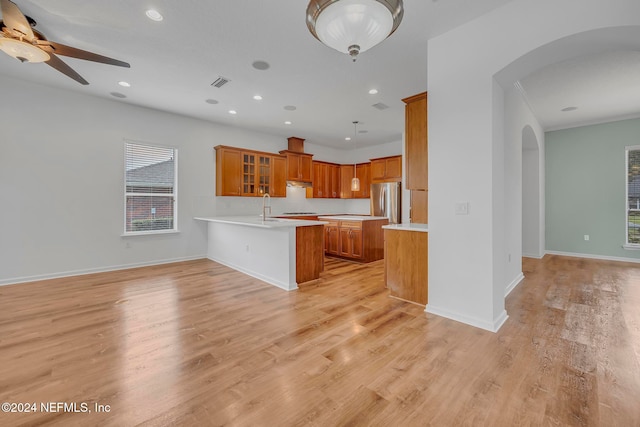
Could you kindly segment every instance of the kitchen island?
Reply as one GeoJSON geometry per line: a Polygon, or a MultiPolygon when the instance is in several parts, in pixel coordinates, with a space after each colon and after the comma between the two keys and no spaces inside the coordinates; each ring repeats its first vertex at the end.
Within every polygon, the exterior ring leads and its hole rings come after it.
{"type": "Polygon", "coordinates": [[[296,290],[298,285],[318,278],[324,266],[324,222],[320,221],[267,218],[263,220],[261,216],[228,216],[224,217],[198,217],[194,219],[208,222],[208,237],[207,258],[286,290],[296,290]]]}
{"type": "Polygon", "coordinates": [[[328,216],[319,216],[319,220],[328,222],[325,228],[325,254],[348,259],[353,261],[366,263],[382,259],[384,255],[384,234],[382,227],[388,224],[389,220],[385,217],[361,215],[332,215],[328,216]]]}

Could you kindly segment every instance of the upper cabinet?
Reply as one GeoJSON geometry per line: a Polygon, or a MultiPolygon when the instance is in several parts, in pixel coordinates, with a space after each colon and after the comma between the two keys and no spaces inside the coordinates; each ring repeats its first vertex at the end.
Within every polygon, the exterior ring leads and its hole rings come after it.
{"type": "Polygon", "coordinates": [[[267,193],[275,197],[286,197],[286,181],[282,172],[287,158],[267,153],[224,146],[216,146],[216,196],[261,196],[267,193]]]}
{"type": "Polygon", "coordinates": [[[307,197],[320,198],[338,198],[339,196],[340,186],[339,165],[325,162],[313,161],[312,166],[313,173],[312,180],[312,188],[307,189],[307,197]]]}
{"type": "Polygon", "coordinates": [[[272,193],[269,194],[274,197],[286,197],[286,157],[282,156],[274,155],[272,159],[273,180],[272,193]]]}
{"type": "Polygon", "coordinates": [[[378,182],[399,182],[402,178],[402,156],[392,156],[388,157],[375,159],[371,159],[371,182],[375,183],[378,182]]]}
{"type": "Polygon", "coordinates": [[[360,191],[353,191],[353,198],[364,198],[368,199],[370,196],[371,172],[371,163],[362,163],[356,165],[356,176],[360,181],[360,191]]]}
{"type": "Polygon", "coordinates": [[[233,148],[222,146],[215,147],[216,153],[216,196],[241,196],[242,169],[242,151],[233,148]]]}
{"type": "Polygon", "coordinates": [[[287,166],[287,180],[293,181],[312,182],[312,159],[313,155],[304,153],[300,153],[287,150],[284,150],[279,153],[286,156],[287,166]]]}
{"type": "Polygon", "coordinates": [[[428,145],[427,122],[427,93],[424,92],[402,100],[405,102],[405,144],[406,166],[406,188],[410,190],[428,190],[428,145]]]}

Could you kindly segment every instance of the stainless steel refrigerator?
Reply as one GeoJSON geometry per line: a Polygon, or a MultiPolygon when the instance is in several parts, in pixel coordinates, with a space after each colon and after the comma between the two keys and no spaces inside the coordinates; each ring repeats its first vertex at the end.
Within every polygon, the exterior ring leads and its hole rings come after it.
{"type": "Polygon", "coordinates": [[[389,224],[396,224],[401,223],[401,201],[402,195],[400,182],[390,182],[388,183],[377,183],[371,184],[371,199],[370,197],[371,213],[372,216],[381,216],[389,218],[389,224]]]}

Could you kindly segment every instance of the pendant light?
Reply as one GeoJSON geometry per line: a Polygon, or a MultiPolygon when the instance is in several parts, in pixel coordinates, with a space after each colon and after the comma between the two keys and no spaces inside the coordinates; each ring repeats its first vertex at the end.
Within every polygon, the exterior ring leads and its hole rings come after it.
{"type": "Polygon", "coordinates": [[[358,54],[367,50],[380,43],[388,37],[398,28],[403,16],[403,0],[310,0],[307,9],[307,25],[312,35],[326,45],[340,52],[349,54],[355,63],[358,54]]]}
{"type": "MultiPolygon", "coordinates": [[[[360,181],[357,175],[356,163],[354,161],[354,172],[353,177],[351,181],[351,190],[354,191],[360,191],[360,181]]],[[[353,121],[354,127],[354,149],[357,148],[357,143],[356,139],[357,135],[357,127],[358,121],[353,121]]]]}

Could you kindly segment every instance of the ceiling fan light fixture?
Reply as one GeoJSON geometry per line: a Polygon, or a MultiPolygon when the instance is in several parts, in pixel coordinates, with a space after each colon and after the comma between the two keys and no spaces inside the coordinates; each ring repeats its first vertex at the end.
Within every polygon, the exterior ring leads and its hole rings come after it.
{"type": "Polygon", "coordinates": [[[50,58],[49,54],[41,49],[25,41],[3,37],[4,38],[0,38],[0,50],[17,59],[23,62],[28,62],[35,63],[48,61],[50,58]]]}
{"type": "Polygon", "coordinates": [[[378,44],[387,38],[398,28],[403,16],[403,5],[402,0],[311,0],[307,8],[307,25],[312,35],[326,45],[340,52],[350,54],[354,62],[358,54],[364,52],[378,44]]]}

